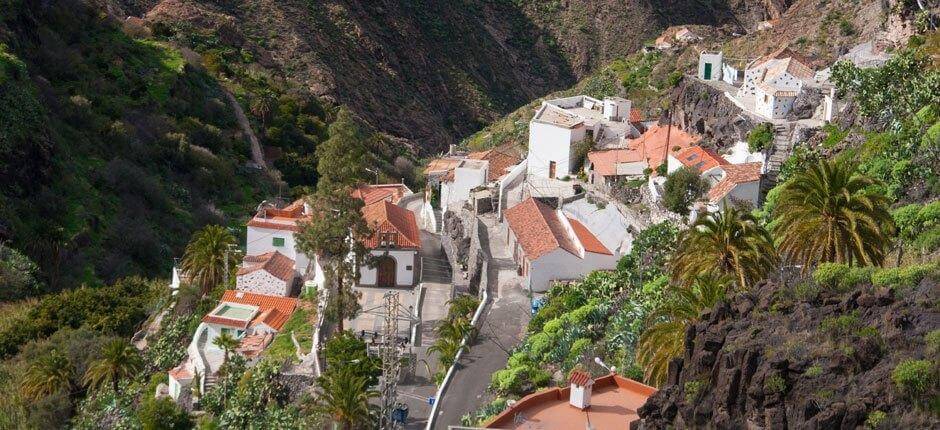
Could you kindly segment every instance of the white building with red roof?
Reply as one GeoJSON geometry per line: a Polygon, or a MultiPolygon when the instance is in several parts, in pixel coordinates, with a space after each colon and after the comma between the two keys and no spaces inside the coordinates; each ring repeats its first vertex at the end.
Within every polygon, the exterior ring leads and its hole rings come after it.
{"type": "Polygon", "coordinates": [[[769,119],[785,118],[789,113],[796,98],[802,90],[804,84],[813,81],[815,77],[815,73],[807,59],[803,56],[787,48],[783,47],[750,63],[746,68],[743,83],[737,94],[738,99],[746,99],[753,98],[755,113],[769,119]]]}
{"type": "Polygon", "coordinates": [[[298,302],[296,298],[267,295],[235,290],[226,290],[217,306],[209,313],[203,317],[187,350],[188,356],[181,364],[169,371],[169,395],[174,399],[178,399],[185,389],[195,383],[200,384],[200,392],[205,392],[206,381],[212,381],[224,361],[225,352],[214,344],[215,339],[225,333],[238,340],[239,345],[235,352],[241,354],[251,361],[256,359],[282,329],[297,308],[298,302]]]}
{"type": "Polygon", "coordinates": [[[395,184],[379,184],[361,185],[352,191],[352,197],[360,199],[367,205],[384,200],[388,201],[394,204],[398,204],[402,197],[413,194],[412,190],[403,183],[397,183],[395,184]]]}
{"type": "Polygon", "coordinates": [[[607,189],[613,182],[619,179],[632,179],[643,178],[648,172],[653,176],[657,170],[672,154],[690,147],[701,140],[701,137],[686,132],[674,126],[656,124],[652,126],[638,138],[627,141],[626,146],[622,148],[594,151],[588,152],[588,159],[585,165],[585,172],[588,178],[589,182],[603,189],[607,189]]]}
{"type": "Polygon", "coordinates": [[[640,132],[634,124],[634,120],[640,121],[640,115],[632,109],[630,100],[617,97],[608,97],[602,100],[583,95],[544,101],[531,120],[529,126],[528,175],[543,178],[563,178],[575,173],[578,154],[578,145],[589,145],[590,149],[596,145],[600,147],[621,147],[626,139],[639,136],[640,132]]]}
{"type": "Polygon", "coordinates": [[[269,204],[262,204],[258,209],[255,215],[247,222],[246,256],[255,256],[270,253],[275,251],[294,261],[296,270],[304,277],[311,259],[302,252],[296,249],[295,234],[301,230],[299,224],[310,219],[309,209],[302,198],[285,207],[279,208],[269,204]]]}
{"type": "Polygon", "coordinates": [[[762,162],[750,162],[741,164],[732,164],[721,166],[721,174],[710,178],[711,186],[707,194],[709,211],[713,212],[721,210],[730,205],[747,205],[753,208],[757,208],[759,204],[759,197],[760,181],[762,173],[762,162]]]}
{"type": "Polygon", "coordinates": [[[507,228],[507,243],[529,287],[536,292],[543,292],[548,290],[553,282],[579,279],[593,270],[611,270],[615,268],[619,256],[610,251],[584,224],[545,204],[530,198],[504,212],[507,228]]]}
{"type": "Polygon", "coordinates": [[[275,296],[290,296],[293,291],[298,275],[296,271],[294,261],[277,251],[274,251],[259,255],[248,255],[244,257],[236,275],[236,290],[275,296]]]}
{"type": "Polygon", "coordinates": [[[392,287],[411,287],[419,283],[421,238],[415,215],[412,211],[385,200],[362,207],[362,216],[371,230],[371,235],[360,239],[373,257],[360,266],[360,286],[392,287]]]}

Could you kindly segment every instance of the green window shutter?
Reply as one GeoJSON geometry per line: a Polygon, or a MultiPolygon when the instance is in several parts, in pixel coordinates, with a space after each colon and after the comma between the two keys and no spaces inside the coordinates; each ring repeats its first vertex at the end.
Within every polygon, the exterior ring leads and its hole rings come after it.
{"type": "Polygon", "coordinates": [[[283,247],[285,244],[285,239],[280,237],[274,237],[272,243],[273,246],[278,247],[283,247]]]}

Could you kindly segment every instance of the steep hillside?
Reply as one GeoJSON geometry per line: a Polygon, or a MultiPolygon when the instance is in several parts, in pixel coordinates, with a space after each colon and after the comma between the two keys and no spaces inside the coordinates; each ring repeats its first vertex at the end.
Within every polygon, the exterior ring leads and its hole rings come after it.
{"type": "Polygon", "coordinates": [[[785,287],[770,282],[750,293],[740,295],[702,315],[700,322],[689,328],[684,356],[671,364],[667,385],[638,410],[642,423],[640,429],[715,427],[810,428],[929,428],[935,424],[938,404],[936,362],[940,357],[940,313],[935,305],[940,298],[940,287],[936,280],[923,279],[923,269],[917,277],[906,275],[904,279],[878,275],[858,287],[846,291],[813,285],[812,281],[785,287]]]}
{"type": "Polygon", "coordinates": [[[717,1],[717,7],[690,0],[674,2],[664,9],[642,1],[586,1],[568,2],[464,0],[460,2],[406,1],[378,2],[327,0],[244,0],[235,2],[163,0],[159,2],[126,0],[116,10],[144,16],[158,34],[187,44],[202,53],[217,49],[233,49],[265,67],[271,67],[317,94],[347,105],[379,130],[415,143],[420,150],[437,151],[535,98],[570,85],[615,58],[634,51],[669,25],[687,22],[737,26],[742,22],[750,25],[767,14],[762,1],[738,1],[733,8],[717,1]]]}

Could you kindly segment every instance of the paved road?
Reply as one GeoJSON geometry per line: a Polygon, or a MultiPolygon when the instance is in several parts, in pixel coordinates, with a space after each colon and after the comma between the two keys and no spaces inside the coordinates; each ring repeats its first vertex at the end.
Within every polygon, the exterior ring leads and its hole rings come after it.
{"type": "MultiPolygon", "coordinates": [[[[451,383],[441,402],[438,418],[435,424],[435,429],[447,429],[447,425],[459,425],[462,416],[479,408],[486,399],[486,391],[493,373],[505,367],[508,359],[508,353],[523,337],[529,318],[530,301],[515,270],[516,266],[509,256],[509,250],[497,228],[493,227],[489,229],[489,242],[483,245],[493,257],[494,264],[489,268],[488,276],[496,278],[496,287],[490,289],[491,300],[480,319],[480,332],[476,342],[457,364],[457,370],[451,383]]],[[[487,218],[486,223],[490,226],[494,225],[494,221],[487,218]]]]}

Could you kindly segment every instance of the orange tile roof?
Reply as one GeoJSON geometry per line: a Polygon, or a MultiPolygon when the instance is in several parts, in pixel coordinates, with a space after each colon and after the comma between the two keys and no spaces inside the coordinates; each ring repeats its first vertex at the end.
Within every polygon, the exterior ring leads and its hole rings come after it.
{"type": "Polygon", "coordinates": [[[725,173],[724,178],[708,191],[708,197],[710,202],[715,203],[719,201],[737,186],[741,184],[760,180],[762,163],[757,162],[723,166],[725,173]]]}
{"type": "Polygon", "coordinates": [[[584,387],[588,385],[588,384],[593,382],[591,375],[586,372],[580,371],[575,371],[571,373],[569,379],[569,383],[584,387]]]}
{"type": "Polygon", "coordinates": [[[258,356],[270,343],[273,339],[273,334],[268,332],[259,334],[249,335],[242,338],[236,351],[249,359],[258,356]]]}
{"type": "Polygon", "coordinates": [[[449,171],[455,168],[460,164],[461,160],[457,158],[438,158],[430,161],[425,169],[425,173],[431,174],[432,173],[441,173],[449,171]]]}
{"type": "Polygon", "coordinates": [[[362,208],[363,217],[374,233],[363,242],[367,248],[374,249],[381,247],[381,235],[386,234],[394,234],[397,247],[420,249],[421,245],[420,232],[413,212],[384,200],[362,208]]]}
{"type": "Polygon", "coordinates": [[[522,429],[537,428],[543,430],[566,430],[587,428],[589,424],[594,429],[624,429],[629,428],[630,423],[638,419],[637,410],[656,392],[654,388],[615,374],[611,374],[594,379],[590,407],[583,410],[569,405],[570,386],[562,388],[554,387],[534,393],[524,397],[502,412],[485,423],[482,427],[493,429],[522,429]]]}
{"type": "Polygon", "coordinates": [[[487,178],[487,181],[493,181],[497,180],[508,173],[509,168],[518,164],[522,159],[512,154],[507,153],[499,149],[495,148],[486,151],[469,153],[468,157],[470,159],[485,160],[489,162],[487,178]]]}
{"type": "Polygon", "coordinates": [[[722,165],[727,165],[731,164],[714,150],[697,146],[693,146],[681,150],[671,155],[685,166],[694,168],[703,173],[712,168],[722,165]]]}
{"type": "Polygon", "coordinates": [[[586,252],[609,255],[613,255],[591,231],[579,221],[569,217],[568,220],[579,241],[586,252]]]}
{"type": "Polygon", "coordinates": [[[630,116],[629,121],[632,122],[642,122],[643,120],[643,116],[641,112],[637,109],[633,108],[630,112],[630,116]]]}
{"type": "Polygon", "coordinates": [[[378,184],[376,185],[362,185],[353,190],[351,194],[353,198],[361,199],[367,205],[383,200],[387,200],[396,205],[400,199],[405,195],[412,192],[405,184],[378,184]]]}
{"type": "Polygon", "coordinates": [[[752,68],[757,67],[771,60],[778,59],[783,59],[790,58],[794,59],[799,63],[808,68],[811,63],[807,57],[785,46],[784,46],[772,52],[761,57],[753,63],[752,68]]]}
{"type": "Polygon", "coordinates": [[[556,249],[561,248],[575,255],[579,255],[577,246],[569,236],[556,211],[531,197],[526,200],[505,211],[505,217],[509,226],[526,255],[530,260],[534,260],[556,249]]]}
{"type": "Polygon", "coordinates": [[[194,375],[188,368],[185,361],[168,372],[170,376],[178,381],[183,380],[191,379],[194,375]]]}
{"type": "Polygon", "coordinates": [[[701,137],[692,135],[674,126],[663,126],[657,123],[651,127],[640,137],[629,142],[629,146],[630,150],[640,152],[644,159],[648,160],[648,167],[655,172],[659,165],[663,163],[665,159],[667,146],[667,136],[669,151],[674,152],[693,145],[701,140],[701,137]]]}
{"type": "Polygon", "coordinates": [[[243,257],[242,265],[237,272],[237,276],[245,275],[262,269],[266,271],[277,278],[287,282],[291,281],[295,275],[295,261],[277,251],[273,251],[265,254],[248,256],[243,257]]]}
{"type": "Polygon", "coordinates": [[[292,231],[296,232],[300,230],[298,223],[309,219],[309,216],[304,214],[304,199],[298,199],[289,205],[280,209],[272,207],[265,207],[259,210],[257,214],[247,223],[248,226],[268,229],[292,231]]]}
{"type": "Polygon", "coordinates": [[[275,330],[280,330],[296,309],[299,300],[295,298],[266,295],[234,290],[226,290],[219,302],[226,302],[256,306],[259,310],[252,320],[249,325],[252,326],[259,323],[263,323],[275,330]]]}

